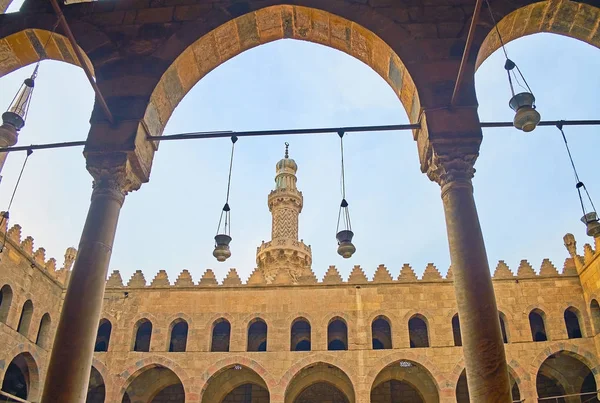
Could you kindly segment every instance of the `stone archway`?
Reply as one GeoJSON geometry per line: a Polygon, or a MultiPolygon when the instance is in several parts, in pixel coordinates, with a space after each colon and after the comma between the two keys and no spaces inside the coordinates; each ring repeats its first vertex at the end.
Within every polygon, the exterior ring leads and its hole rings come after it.
{"type": "Polygon", "coordinates": [[[164,366],[156,364],[151,364],[134,373],[127,382],[127,386],[121,400],[124,403],[139,403],[157,402],[185,403],[185,391],[181,380],[172,370],[164,366]]]}
{"type": "Polygon", "coordinates": [[[578,403],[584,401],[593,403],[599,401],[596,394],[597,387],[593,372],[585,362],[583,358],[574,353],[564,351],[560,351],[549,356],[541,365],[537,372],[536,381],[536,389],[539,401],[544,402],[578,403]],[[564,397],[566,395],[574,395],[564,397]]]}
{"type": "Polygon", "coordinates": [[[413,361],[405,360],[400,360],[390,364],[380,371],[376,377],[371,388],[371,402],[376,403],[389,403],[399,401],[410,403],[434,403],[440,401],[438,386],[430,372],[423,366],[413,361]]]}
{"type": "Polygon", "coordinates": [[[201,398],[201,403],[233,403],[237,402],[256,403],[268,403],[270,399],[268,387],[264,379],[253,370],[241,364],[232,364],[225,367],[213,374],[208,380],[203,390],[201,398]]]}
{"type": "Polygon", "coordinates": [[[298,371],[292,378],[286,387],[284,403],[355,403],[355,394],[352,382],[346,373],[336,366],[323,362],[317,362],[306,366],[298,371]]]}
{"type": "MultiPolygon", "coordinates": [[[[64,62],[75,65],[79,65],[74,51],[67,38],[62,35],[55,33],[50,40],[48,40],[52,32],[43,29],[27,29],[0,39],[0,48],[3,57],[0,61],[0,77],[10,73],[22,67],[35,63],[40,59],[50,59],[64,62]],[[44,44],[49,43],[44,50],[44,44]]],[[[82,50],[86,63],[93,73],[94,70],[92,64],[82,50]]]]}
{"type": "Polygon", "coordinates": [[[282,39],[292,39],[308,41],[340,50],[360,60],[375,70],[392,88],[399,98],[409,116],[415,121],[421,108],[414,83],[407,69],[398,56],[389,45],[371,31],[352,21],[319,9],[288,5],[274,5],[245,14],[229,21],[204,35],[184,49],[164,73],[150,95],[150,101],[144,113],[144,119],[152,135],[161,135],[164,128],[173,111],[182,99],[197,82],[212,70],[228,60],[249,49],[266,43],[282,39]]]}
{"type": "MultiPolygon", "coordinates": [[[[596,47],[600,47],[600,37],[597,33],[597,20],[600,13],[599,8],[580,2],[565,0],[548,0],[534,3],[518,9],[510,13],[498,22],[498,28],[505,44],[521,37],[537,33],[553,33],[571,37],[585,42],[596,47]]],[[[476,67],[480,66],[490,55],[500,47],[500,43],[496,30],[490,30],[487,36],[481,45],[476,62],[476,67]]]]}
{"type": "Polygon", "coordinates": [[[33,356],[27,352],[23,352],[14,357],[9,364],[4,374],[1,390],[12,395],[25,400],[37,398],[39,392],[40,380],[38,367],[33,356]]]}

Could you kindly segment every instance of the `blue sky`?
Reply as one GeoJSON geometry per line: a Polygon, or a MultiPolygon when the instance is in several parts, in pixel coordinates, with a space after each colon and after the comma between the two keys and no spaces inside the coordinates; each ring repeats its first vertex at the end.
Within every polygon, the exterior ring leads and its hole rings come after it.
{"type": "MultiPolygon", "coordinates": [[[[348,134],[345,139],[347,192],[357,250],[352,259],[344,260],[336,254],[335,230],[340,196],[339,138],[335,134],[240,139],[236,146],[230,203],[232,210],[232,258],[221,264],[212,257],[213,239],[225,196],[230,146],[229,139],[164,142],[156,155],[150,182],[127,197],[121,215],[110,268],[119,269],[125,282],[137,268],[144,271],[148,284],[159,269],[166,269],[172,282],[185,267],[197,282],[206,268],[212,268],[220,279],[234,266],[244,281],[255,266],[256,246],[270,238],[271,219],[267,206],[267,195],[274,185],[275,163],[283,156],[284,142],[290,142],[290,154],[298,164],[298,187],[303,191],[305,204],[300,220],[300,237],[313,248],[313,270],[320,279],[329,265],[336,265],[346,279],[353,265],[360,265],[370,278],[378,264],[385,264],[395,278],[403,264],[408,262],[419,275],[431,261],[445,274],[450,262],[439,186],[420,173],[416,147],[410,132],[348,134]]],[[[339,51],[306,42],[282,40],[252,49],[219,66],[199,82],[176,109],[164,134],[212,130],[248,130],[408,123],[406,112],[388,85],[365,64],[339,51]]],[[[561,240],[566,231],[574,233],[581,247],[592,239],[586,236],[569,163],[557,128],[542,128],[528,134],[512,129],[486,129],[474,181],[475,194],[492,271],[501,258],[516,272],[520,259],[528,259],[536,270],[547,256],[560,270],[567,255],[561,240]]],[[[11,211],[11,224],[21,223],[24,235],[34,236],[36,248],[41,246],[61,264],[65,248],[77,245],[89,203],[91,182],[80,147],[36,152],[31,156],[11,211]]],[[[574,39],[540,33],[508,44],[509,56],[519,64],[535,94],[542,119],[598,119],[600,51],[574,39]]],[[[87,135],[94,95],[80,68],[57,62],[43,61],[26,125],[20,135],[19,144],[83,140],[87,135]]],[[[477,71],[476,81],[482,121],[512,121],[513,114],[508,105],[509,94],[501,52],[496,52],[477,71]]],[[[594,171],[599,141],[596,127],[568,127],[566,131],[580,174],[599,205],[600,189],[594,171]]],[[[25,154],[16,153],[9,156],[0,186],[0,209],[6,207],[25,154]]],[[[31,65],[0,79],[0,108],[6,108],[23,79],[33,71],[31,65]]]]}

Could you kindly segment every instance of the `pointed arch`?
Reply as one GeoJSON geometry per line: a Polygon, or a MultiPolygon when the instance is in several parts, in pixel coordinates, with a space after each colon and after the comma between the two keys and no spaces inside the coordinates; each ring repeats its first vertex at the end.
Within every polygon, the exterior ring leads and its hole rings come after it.
{"type": "Polygon", "coordinates": [[[138,352],[149,352],[150,350],[151,340],[152,336],[153,326],[151,321],[145,318],[138,321],[134,327],[134,336],[132,344],[132,350],[138,352]]]}
{"type": "Polygon", "coordinates": [[[541,310],[536,308],[531,311],[528,316],[532,339],[535,342],[547,341],[548,339],[545,326],[546,318],[545,313],[541,310]]]}
{"type": "Polygon", "coordinates": [[[508,327],[508,323],[506,317],[506,316],[503,312],[499,311],[498,310],[499,318],[500,328],[503,341],[505,344],[509,343],[510,339],[510,335],[508,327]]]}
{"type": "Polygon", "coordinates": [[[10,362],[5,371],[1,390],[12,395],[24,400],[35,399],[39,395],[40,381],[40,376],[38,366],[33,356],[28,352],[22,352],[14,357],[10,362]]]}
{"type": "Polygon", "coordinates": [[[240,363],[236,363],[223,366],[210,376],[202,389],[200,403],[207,403],[219,402],[226,403],[231,403],[245,400],[236,398],[249,393],[253,396],[257,395],[263,398],[269,399],[269,388],[264,378],[248,366],[240,363]]]}
{"type": "Polygon", "coordinates": [[[428,326],[428,322],[426,317],[420,314],[415,314],[409,319],[408,323],[408,327],[410,343],[410,348],[418,348],[429,347],[430,345],[428,326]]]}
{"type": "Polygon", "coordinates": [[[159,401],[170,401],[180,403],[185,401],[186,392],[182,380],[173,369],[161,364],[155,363],[151,363],[134,372],[125,383],[126,387],[122,394],[121,402],[132,401],[139,401],[150,402],[156,399],[159,401]]]}
{"type": "Polygon", "coordinates": [[[570,305],[564,312],[564,320],[567,333],[569,339],[578,338],[584,337],[584,335],[581,318],[581,312],[576,308],[570,305]]]}
{"type": "Polygon", "coordinates": [[[371,323],[372,345],[372,349],[393,349],[392,337],[391,322],[386,316],[381,315],[373,319],[371,323]]]}
{"type": "Polygon", "coordinates": [[[344,350],[348,350],[348,330],[346,321],[342,318],[337,316],[330,319],[327,329],[327,342],[328,350],[333,351],[344,350]]]}
{"type": "Polygon", "coordinates": [[[377,375],[372,383],[370,392],[372,401],[404,401],[414,403],[435,403],[440,401],[439,386],[430,371],[424,366],[417,362],[409,360],[400,360],[391,363],[384,367],[377,375]]]}
{"type": "Polygon", "coordinates": [[[112,322],[108,319],[104,318],[100,320],[98,328],[97,333],[94,350],[96,352],[104,352],[108,351],[112,330],[112,322]]]}
{"type": "Polygon", "coordinates": [[[13,294],[12,289],[9,284],[4,284],[0,290],[0,322],[5,323],[7,322],[12,302],[13,294]]]}
{"type": "Polygon", "coordinates": [[[298,401],[318,401],[314,398],[324,399],[319,401],[327,402],[329,401],[355,403],[355,388],[349,376],[339,367],[327,362],[315,362],[300,369],[293,375],[286,387],[284,403],[294,403],[298,401]]]}
{"type": "Polygon", "coordinates": [[[211,337],[210,352],[228,352],[230,347],[231,328],[231,324],[227,319],[223,318],[219,318],[213,322],[211,332],[211,337]]]}
{"type": "Polygon", "coordinates": [[[456,313],[452,318],[452,322],[451,320],[453,334],[454,346],[462,346],[462,337],[460,331],[460,323],[458,313],[456,313]]]}
{"type": "Polygon", "coordinates": [[[18,325],[17,330],[19,333],[28,338],[34,307],[32,302],[29,298],[23,305],[21,312],[21,314],[18,325]]]}
{"type": "Polygon", "coordinates": [[[255,318],[249,322],[247,330],[247,351],[261,352],[267,351],[268,332],[268,328],[267,324],[263,319],[259,318],[255,318]]]}
{"type": "Polygon", "coordinates": [[[49,349],[51,346],[51,318],[49,313],[45,313],[41,318],[37,336],[36,340],[36,344],[40,346],[41,348],[45,349],[49,349]]]}
{"type": "Polygon", "coordinates": [[[290,351],[311,351],[311,324],[306,318],[302,317],[298,317],[293,321],[291,325],[290,338],[290,351]]]}
{"type": "Polygon", "coordinates": [[[169,326],[169,339],[168,352],[185,352],[187,347],[188,329],[188,322],[182,318],[178,318],[173,321],[169,326]]]}
{"type": "Polygon", "coordinates": [[[592,320],[594,330],[594,334],[596,334],[600,333],[600,305],[596,299],[595,298],[591,300],[590,305],[590,313],[592,320]]]}

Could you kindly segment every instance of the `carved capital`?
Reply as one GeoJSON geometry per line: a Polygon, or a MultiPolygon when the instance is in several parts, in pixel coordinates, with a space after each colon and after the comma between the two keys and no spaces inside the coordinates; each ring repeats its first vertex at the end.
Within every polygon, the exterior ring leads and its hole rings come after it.
{"type": "Polygon", "coordinates": [[[129,163],[127,154],[122,151],[117,153],[109,153],[87,154],[87,168],[93,178],[93,188],[92,199],[99,196],[111,197],[122,203],[127,193],[139,189],[141,182],[137,176],[132,171],[129,163]]]}
{"type": "Polygon", "coordinates": [[[471,181],[475,172],[474,164],[479,153],[462,153],[462,152],[438,154],[434,149],[429,162],[427,172],[427,176],[433,181],[437,183],[442,187],[442,195],[453,186],[461,186],[472,187],[471,181]]]}

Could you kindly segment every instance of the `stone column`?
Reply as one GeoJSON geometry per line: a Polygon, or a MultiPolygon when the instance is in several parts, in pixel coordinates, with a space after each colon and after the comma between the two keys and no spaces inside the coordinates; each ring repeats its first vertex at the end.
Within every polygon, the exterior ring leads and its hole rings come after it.
{"type": "Polygon", "coordinates": [[[440,185],[445,214],[455,291],[459,314],[468,385],[471,402],[512,402],[506,361],[494,291],[483,238],[473,194],[472,178],[475,172],[473,165],[477,157],[479,146],[478,142],[467,144],[456,138],[455,147],[446,142],[441,146],[432,145],[430,158],[427,172],[429,177],[440,185]]]}
{"type": "Polygon", "coordinates": [[[85,402],[86,398],[94,346],[102,305],[106,278],[119,215],[126,193],[138,187],[127,173],[127,156],[122,154],[96,157],[92,166],[88,156],[88,169],[94,178],[91,202],[78,249],[78,254],[70,278],[57,329],[42,396],[42,402],[80,403],[85,402]]]}

